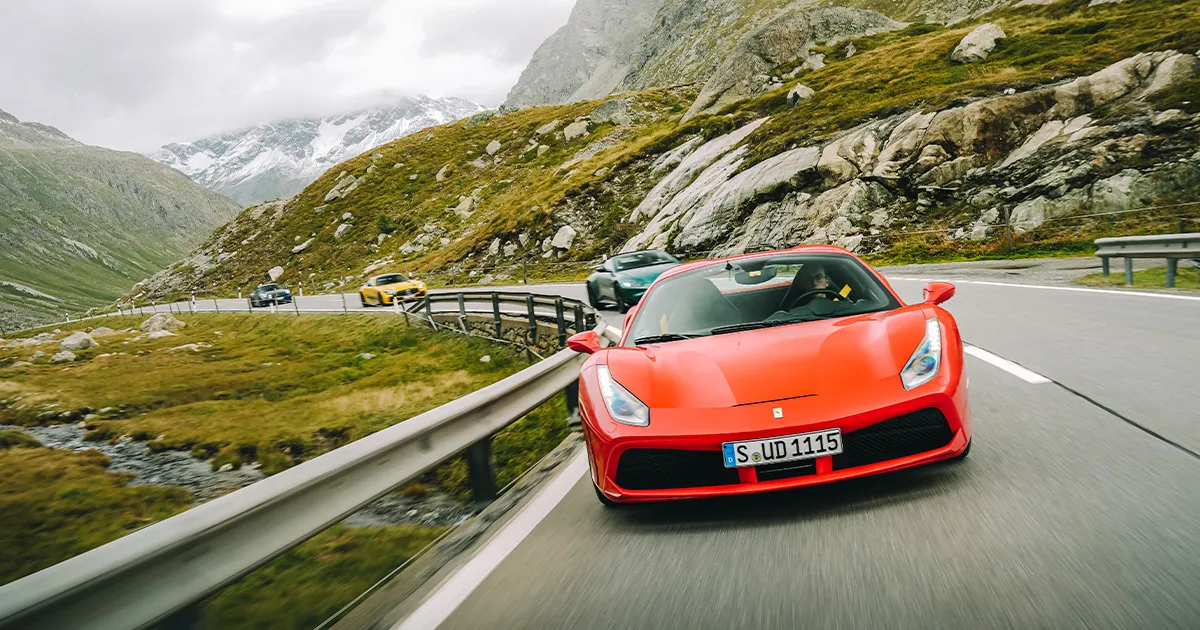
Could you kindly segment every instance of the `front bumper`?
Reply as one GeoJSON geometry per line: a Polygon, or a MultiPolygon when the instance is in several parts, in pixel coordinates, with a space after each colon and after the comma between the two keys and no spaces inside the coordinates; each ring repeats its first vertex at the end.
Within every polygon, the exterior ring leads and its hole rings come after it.
{"type": "Polygon", "coordinates": [[[630,305],[633,305],[638,303],[647,291],[647,287],[635,288],[627,288],[623,286],[619,286],[618,290],[619,290],[625,302],[630,305]]]}
{"type": "Polygon", "coordinates": [[[416,290],[415,292],[407,293],[404,292],[393,295],[389,295],[385,293],[381,293],[382,300],[383,304],[391,305],[398,299],[401,303],[420,300],[424,299],[427,295],[427,290],[416,290]]]}
{"type": "Polygon", "coordinates": [[[597,421],[588,404],[580,406],[594,482],[604,495],[617,502],[643,502],[757,493],[814,485],[894,471],[950,459],[964,451],[971,438],[965,382],[951,389],[929,390],[923,394],[837,417],[815,405],[808,409],[813,414],[787,412],[786,417],[806,418],[803,422],[783,423],[765,430],[760,426],[747,430],[682,432],[669,425],[662,431],[647,431],[655,425],[653,418],[650,427],[611,427],[612,421],[597,421]],[[725,469],[721,452],[721,443],[808,432],[835,427],[842,429],[844,448],[843,454],[780,464],[725,469]]]}

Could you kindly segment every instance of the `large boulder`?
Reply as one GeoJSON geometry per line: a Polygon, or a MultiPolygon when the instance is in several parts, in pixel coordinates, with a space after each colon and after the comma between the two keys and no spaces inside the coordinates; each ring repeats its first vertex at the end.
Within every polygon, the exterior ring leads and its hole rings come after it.
{"type": "Polygon", "coordinates": [[[487,146],[485,150],[489,156],[495,155],[502,147],[501,143],[496,140],[492,140],[487,146]]]}
{"type": "Polygon", "coordinates": [[[619,125],[626,125],[632,123],[632,118],[629,113],[629,102],[623,99],[613,99],[603,103],[593,110],[589,117],[592,123],[598,125],[609,123],[613,123],[619,125]]]}
{"type": "Polygon", "coordinates": [[[563,134],[566,141],[572,141],[584,137],[588,134],[588,129],[589,121],[585,120],[581,120],[573,123],[564,128],[563,134]]]}
{"type": "Polygon", "coordinates": [[[347,196],[358,184],[359,180],[352,175],[348,175],[337,182],[337,183],[327,194],[324,199],[325,204],[347,196]]]}
{"type": "Polygon", "coordinates": [[[556,232],[550,244],[556,249],[569,250],[572,245],[577,233],[575,229],[568,225],[564,225],[556,232]]]}
{"type": "Polygon", "coordinates": [[[76,359],[76,355],[70,351],[64,350],[55,354],[50,359],[51,363],[60,363],[71,362],[76,359]]]}
{"type": "Polygon", "coordinates": [[[349,230],[353,227],[351,224],[345,223],[341,223],[337,228],[334,233],[335,238],[339,239],[349,230]]]}
{"type": "Polygon", "coordinates": [[[64,350],[72,351],[89,349],[99,346],[93,337],[86,332],[78,331],[68,336],[60,342],[60,347],[64,350]]]}
{"type": "Polygon", "coordinates": [[[284,268],[280,266],[276,266],[267,271],[268,276],[272,282],[277,281],[284,273],[284,268]]]}
{"type": "Polygon", "coordinates": [[[987,23],[978,27],[965,36],[951,53],[951,60],[960,63],[975,63],[985,60],[995,48],[998,41],[1007,37],[1004,31],[994,23],[987,23]]]}
{"type": "Polygon", "coordinates": [[[813,89],[801,84],[797,84],[788,92],[787,99],[789,106],[795,107],[801,101],[809,99],[816,94],[813,89]]]}
{"type": "MultiPolygon", "coordinates": [[[[808,61],[814,47],[824,44],[831,45],[844,40],[902,28],[904,24],[894,21],[878,12],[840,7],[818,7],[792,10],[755,29],[739,42],[714,73],[684,117],[685,121],[703,113],[714,113],[730,103],[756,96],[777,85],[772,81],[762,81],[761,77],[770,77],[777,67],[802,59],[808,61]]],[[[819,67],[815,62],[808,67],[819,67]]]]}
{"type": "Polygon", "coordinates": [[[151,333],[167,330],[178,330],[186,327],[186,324],[178,319],[173,314],[167,313],[158,313],[145,320],[140,326],[140,330],[144,332],[151,333]]]}

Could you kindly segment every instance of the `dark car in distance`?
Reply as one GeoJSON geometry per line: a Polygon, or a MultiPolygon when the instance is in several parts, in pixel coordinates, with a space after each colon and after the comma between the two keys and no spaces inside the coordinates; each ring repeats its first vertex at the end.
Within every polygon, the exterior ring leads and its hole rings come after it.
{"type": "Polygon", "coordinates": [[[270,283],[257,286],[249,296],[249,300],[252,307],[264,307],[273,304],[284,304],[291,303],[293,298],[291,293],[287,288],[275,283],[270,283]]]}
{"type": "Polygon", "coordinates": [[[589,304],[594,308],[598,308],[602,302],[611,302],[620,312],[625,313],[633,305],[637,304],[650,285],[665,271],[683,263],[666,252],[655,250],[644,250],[615,255],[604,262],[586,281],[589,304]]]}

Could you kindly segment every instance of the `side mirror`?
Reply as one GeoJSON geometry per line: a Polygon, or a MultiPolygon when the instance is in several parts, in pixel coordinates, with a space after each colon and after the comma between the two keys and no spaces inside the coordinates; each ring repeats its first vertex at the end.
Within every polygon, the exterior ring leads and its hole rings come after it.
{"type": "Polygon", "coordinates": [[[601,273],[607,273],[607,269],[605,267],[601,266],[595,269],[596,272],[601,273]]]}
{"type": "Polygon", "coordinates": [[[924,286],[924,301],[928,304],[938,305],[950,299],[955,293],[955,287],[953,284],[944,282],[930,282],[924,286]]]}
{"type": "Polygon", "coordinates": [[[601,349],[600,339],[597,333],[593,330],[583,332],[573,335],[567,341],[568,348],[576,352],[586,354],[593,354],[601,349]]]}

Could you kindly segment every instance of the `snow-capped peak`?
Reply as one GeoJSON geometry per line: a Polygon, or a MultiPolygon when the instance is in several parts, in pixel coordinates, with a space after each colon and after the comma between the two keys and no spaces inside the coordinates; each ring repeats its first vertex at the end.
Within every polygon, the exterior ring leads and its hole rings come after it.
{"type": "Polygon", "coordinates": [[[289,196],[299,191],[334,165],[385,143],[428,127],[459,119],[483,110],[482,106],[461,99],[418,97],[404,99],[394,106],[368,109],[325,118],[281,120],[236,132],[189,142],[166,145],[149,157],[184,173],[200,184],[229,196],[243,205],[250,205],[269,199],[289,196]]]}

